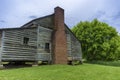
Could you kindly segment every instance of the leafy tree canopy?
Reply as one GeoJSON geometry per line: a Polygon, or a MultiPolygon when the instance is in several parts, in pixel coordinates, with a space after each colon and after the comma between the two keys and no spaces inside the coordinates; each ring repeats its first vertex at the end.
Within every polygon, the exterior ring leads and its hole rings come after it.
{"type": "Polygon", "coordinates": [[[101,22],[96,19],[94,19],[94,20],[90,22],[88,21],[78,23],[77,25],[72,28],[73,33],[74,33],[79,40],[80,40],[82,48],[83,56],[85,58],[88,60],[118,60],[120,57],[120,35],[119,37],[118,33],[115,28],[114,28],[103,22],[101,22]]]}

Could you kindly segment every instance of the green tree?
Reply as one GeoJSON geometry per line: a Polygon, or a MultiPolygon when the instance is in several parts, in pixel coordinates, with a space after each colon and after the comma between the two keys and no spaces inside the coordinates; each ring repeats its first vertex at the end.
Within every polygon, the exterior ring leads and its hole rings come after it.
{"type": "Polygon", "coordinates": [[[119,58],[120,54],[120,38],[117,31],[116,30],[116,29],[103,22],[101,22],[96,19],[94,19],[94,20],[90,22],[88,21],[78,23],[77,25],[72,28],[72,30],[73,32],[80,41],[81,43],[83,53],[83,57],[87,59],[88,60],[117,60],[119,58]]]}

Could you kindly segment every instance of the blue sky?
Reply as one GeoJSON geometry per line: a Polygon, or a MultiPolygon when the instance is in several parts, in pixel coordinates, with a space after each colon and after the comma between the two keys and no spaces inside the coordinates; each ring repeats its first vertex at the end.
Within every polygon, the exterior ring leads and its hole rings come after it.
{"type": "Polygon", "coordinates": [[[56,6],[59,6],[65,9],[65,21],[66,23],[70,28],[76,24],[81,21],[86,21],[86,20],[90,21],[94,19],[94,18],[98,18],[99,20],[107,23],[112,26],[116,28],[119,33],[120,31],[120,0],[0,0],[0,28],[17,27],[19,27],[23,25],[33,19],[48,15],[53,13],[56,6]]]}

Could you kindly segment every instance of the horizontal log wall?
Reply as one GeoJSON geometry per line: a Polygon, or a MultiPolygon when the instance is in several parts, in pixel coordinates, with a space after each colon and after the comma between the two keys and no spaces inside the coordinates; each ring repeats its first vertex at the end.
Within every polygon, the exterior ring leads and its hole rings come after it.
{"type": "Polygon", "coordinates": [[[68,57],[69,57],[72,55],[71,50],[72,52],[71,48],[71,44],[72,46],[71,41],[71,35],[69,34],[67,34],[67,45],[68,57]]]}
{"type": "Polygon", "coordinates": [[[1,63],[1,55],[2,57],[1,53],[2,54],[1,48],[2,50],[2,31],[0,31],[0,65],[1,63]]]}
{"type": "Polygon", "coordinates": [[[81,44],[80,43],[76,38],[71,31],[66,28],[67,40],[68,56],[68,59],[71,60],[81,60],[82,58],[81,44]]]}
{"type": "Polygon", "coordinates": [[[38,54],[37,59],[39,60],[46,61],[50,61],[51,59],[51,39],[52,31],[54,30],[43,27],[39,26],[38,29],[38,42],[37,40],[38,48],[37,52],[38,54]],[[49,43],[50,51],[46,51],[45,48],[45,44],[48,43],[49,43]]]}
{"type": "Polygon", "coordinates": [[[32,28],[34,29],[20,29],[8,30],[4,30],[3,33],[3,37],[2,42],[3,40],[2,55],[2,60],[5,61],[34,61],[36,60],[35,57],[37,53],[37,28],[32,28]],[[24,37],[30,38],[29,39],[28,44],[24,44],[24,37]]]}
{"type": "Polygon", "coordinates": [[[41,26],[45,28],[53,29],[54,27],[54,15],[51,15],[51,16],[40,19],[36,20],[36,23],[41,26]]]}
{"type": "Polygon", "coordinates": [[[82,58],[81,43],[80,45],[80,43],[72,34],[71,37],[71,45],[72,43],[71,50],[73,59],[77,60],[81,60],[82,58]]]}

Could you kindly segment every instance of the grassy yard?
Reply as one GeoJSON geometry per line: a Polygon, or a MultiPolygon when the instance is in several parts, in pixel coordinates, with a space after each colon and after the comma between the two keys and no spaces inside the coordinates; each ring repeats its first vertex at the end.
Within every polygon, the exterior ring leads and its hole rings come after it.
{"type": "MultiPolygon", "coordinates": [[[[113,65],[115,66],[109,65],[111,66],[107,65],[107,66],[104,64],[97,64],[85,63],[82,65],[73,66],[67,65],[47,65],[36,67],[21,68],[17,69],[0,70],[0,80],[120,80],[120,66],[117,66],[113,65]]],[[[120,64],[119,62],[118,64],[120,64]]]]}

